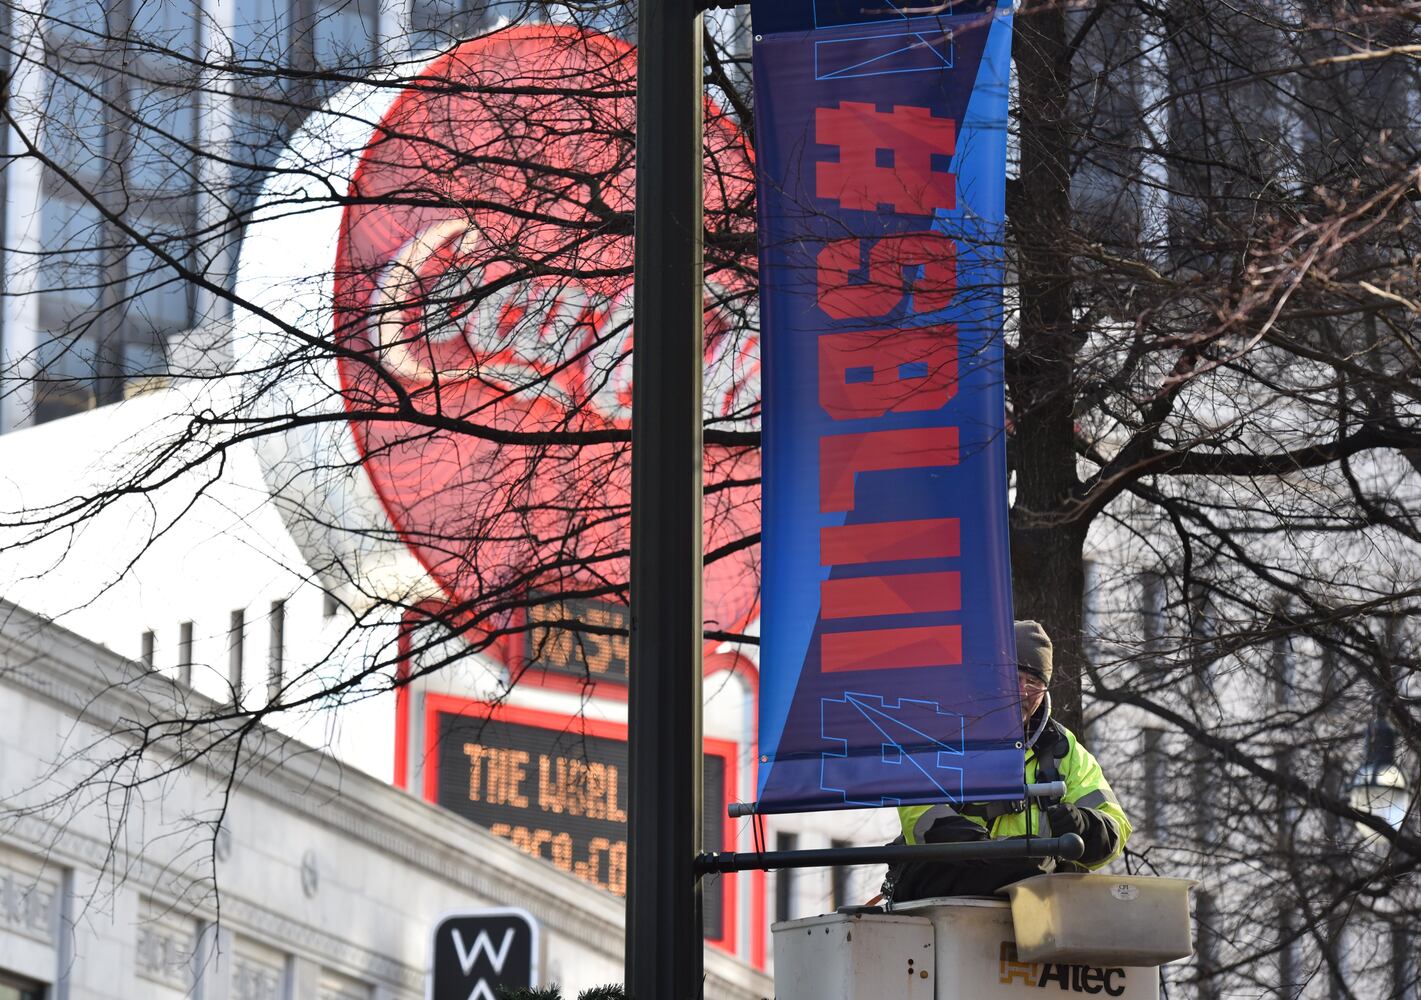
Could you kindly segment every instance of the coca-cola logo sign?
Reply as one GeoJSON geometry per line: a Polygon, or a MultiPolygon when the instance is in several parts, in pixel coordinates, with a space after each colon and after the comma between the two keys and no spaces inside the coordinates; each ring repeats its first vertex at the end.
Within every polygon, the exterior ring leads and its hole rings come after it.
{"type": "MultiPolygon", "coordinates": [[[[386,102],[350,169],[349,194],[338,222],[326,320],[336,355],[334,381],[364,482],[354,486],[373,493],[385,521],[373,534],[396,537],[441,595],[471,608],[517,601],[523,593],[592,593],[626,581],[629,523],[632,312],[632,217],[634,193],[635,54],[625,42],[573,29],[542,26],[511,29],[466,42],[431,61],[396,92],[373,90],[360,107],[386,102]]],[[[758,530],[758,455],[751,447],[707,447],[706,551],[736,550],[706,566],[705,616],[711,628],[740,629],[757,615],[757,548],[735,544],[758,530]]],[[[734,262],[707,275],[706,408],[715,426],[746,429],[758,414],[758,351],[748,281],[734,262]]],[[[706,212],[710,226],[733,229],[753,187],[749,153],[736,126],[708,103],[706,212]]]]}

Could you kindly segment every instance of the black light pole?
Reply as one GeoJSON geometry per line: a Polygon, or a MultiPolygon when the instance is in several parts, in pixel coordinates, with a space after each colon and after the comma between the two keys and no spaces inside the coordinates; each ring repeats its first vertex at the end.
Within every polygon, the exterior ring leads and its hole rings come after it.
{"type": "Polygon", "coordinates": [[[698,1000],[702,994],[701,895],[695,865],[701,839],[702,303],[702,73],[701,22],[695,0],[642,0],[639,6],[632,449],[630,692],[629,705],[630,796],[626,926],[626,986],[632,1000],[698,1000]]]}

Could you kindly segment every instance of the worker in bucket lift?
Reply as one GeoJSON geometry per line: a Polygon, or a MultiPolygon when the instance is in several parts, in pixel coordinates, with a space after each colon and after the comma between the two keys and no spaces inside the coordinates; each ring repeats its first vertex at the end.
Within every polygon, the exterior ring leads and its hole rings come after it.
{"type": "MultiPolygon", "coordinates": [[[[917,805],[898,808],[906,844],[984,841],[1027,836],[1055,836],[1076,832],[1086,846],[1080,861],[1067,863],[1073,871],[1099,868],[1120,854],[1133,829],[1097,762],[1072,733],[1052,719],[1048,689],[1053,670],[1053,646],[1043,627],[1035,621],[1016,621],[1015,626],[1019,688],[1026,741],[1025,774],[1026,783],[1064,781],[1066,795],[1043,810],[1031,802],[917,805]]],[[[890,868],[884,894],[895,901],[954,895],[987,895],[1014,881],[1056,870],[1055,860],[1016,859],[1012,860],[963,862],[908,862],[890,868]]]]}

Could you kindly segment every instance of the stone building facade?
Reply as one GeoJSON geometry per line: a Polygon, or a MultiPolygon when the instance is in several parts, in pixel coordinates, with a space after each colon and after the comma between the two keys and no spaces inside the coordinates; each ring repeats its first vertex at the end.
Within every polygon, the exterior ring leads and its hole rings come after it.
{"type": "MultiPolygon", "coordinates": [[[[135,736],[146,724],[162,729],[203,697],[11,604],[0,602],[0,717],[10,720],[0,737],[0,786],[6,794],[0,817],[0,996],[62,1000],[201,997],[205,1000],[391,1000],[423,997],[433,925],[447,912],[501,906],[520,906],[539,923],[541,980],[577,989],[622,979],[622,902],[525,854],[482,829],[269,729],[248,730],[236,769],[226,739],[185,760],[186,750],[137,755],[135,736]]],[[[767,977],[713,948],[707,952],[707,996],[735,1000],[767,997],[773,989],[767,977]]]]}

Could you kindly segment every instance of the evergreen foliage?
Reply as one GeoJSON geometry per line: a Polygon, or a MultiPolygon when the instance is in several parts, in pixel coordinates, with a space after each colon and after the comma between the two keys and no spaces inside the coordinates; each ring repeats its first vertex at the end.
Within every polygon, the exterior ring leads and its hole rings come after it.
{"type": "MultiPolygon", "coordinates": [[[[524,987],[498,991],[498,1000],[563,1000],[562,990],[556,983],[544,988],[528,988],[524,987]]],[[[578,995],[578,1000],[627,1000],[624,988],[616,983],[588,988],[578,995]]]]}

